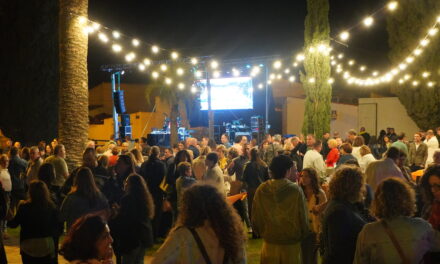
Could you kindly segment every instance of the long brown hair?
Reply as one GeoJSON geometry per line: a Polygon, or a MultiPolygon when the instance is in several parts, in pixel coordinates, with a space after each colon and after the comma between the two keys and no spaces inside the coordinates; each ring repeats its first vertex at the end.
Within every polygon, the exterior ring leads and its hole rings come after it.
{"type": "Polygon", "coordinates": [[[218,239],[221,246],[225,251],[225,255],[234,262],[239,260],[244,249],[245,237],[242,223],[239,216],[235,210],[225,199],[223,195],[219,192],[217,188],[211,185],[203,184],[196,184],[187,189],[183,194],[181,211],[179,215],[178,222],[176,228],[183,226],[189,228],[194,228],[203,226],[206,220],[207,220],[214,231],[218,239]]]}
{"type": "Polygon", "coordinates": [[[267,168],[267,164],[260,158],[258,149],[254,148],[253,147],[250,151],[251,160],[249,161],[254,162],[256,162],[259,166],[267,168]]]}
{"type": "Polygon", "coordinates": [[[55,208],[55,205],[50,197],[50,194],[48,189],[46,185],[43,181],[39,180],[32,180],[29,186],[29,198],[27,202],[31,204],[31,205],[42,209],[55,208]]]}
{"type": "Polygon", "coordinates": [[[153,200],[151,194],[148,189],[145,181],[140,175],[133,173],[128,176],[127,180],[126,191],[127,195],[132,195],[135,199],[135,200],[141,204],[147,215],[151,220],[154,216],[154,205],[153,200]]]}
{"type": "Polygon", "coordinates": [[[77,172],[74,181],[74,185],[72,189],[71,193],[76,193],[81,196],[85,198],[89,201],[90,206],[95,206],[99,198],[100,192],[95,183],[92,172],[91,172],[90,168],[86,167],[81,167],[77,172]]]}
{"type": "MultiPolygon", "coordinates": [[[[317,171],[313,168],[304,168],[301,173],[307,172],[306,173],[310,180],[310,185],[313,191],[314,195],[318,195],[320,191],[320,187],[318,181],[318,175],[317,171]]],[[[304,192],[305,191],[305,187],[302,183],[301,186],[304,192]]],[[[303,174],[302,177],[304,177],[303,174]]]]}

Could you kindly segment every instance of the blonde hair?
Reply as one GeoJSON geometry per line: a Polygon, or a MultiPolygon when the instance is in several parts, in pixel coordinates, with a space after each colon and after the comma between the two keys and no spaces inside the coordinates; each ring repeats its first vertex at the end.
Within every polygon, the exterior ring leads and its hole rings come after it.
{"type": "Polygon", "coordinates": [[[329,138],[328,143],[329,148],[336,148],[338,145],[337,141],[335,140],[337,139],[330,139],[329,138]]]}

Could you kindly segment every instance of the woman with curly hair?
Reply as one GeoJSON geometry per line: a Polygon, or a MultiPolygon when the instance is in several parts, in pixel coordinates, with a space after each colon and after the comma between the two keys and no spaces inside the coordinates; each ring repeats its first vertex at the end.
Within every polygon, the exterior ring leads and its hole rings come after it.
{"type": "Polygon", "coordinates": [[[433,228],[440,231],[440,165],[430,165],[426,170],[421,180],[420,185],[422,193],[424,205],[422,211],[422,217],[430,222],[433,228]]]}
{"type": "Polygon", "coordinates": [[[304,264],[309,264],[318,263],[317,255],[318,251],[317,243],[318,239],[317,235],[320,231],[320,212],[319,208],[328,201],[327,200],[325,193],[321,188],[319,184],[319,179],[318,174],[316,170],[312,168],[305,168],[301,173],[300,181],[300,185],[305,195],[307,202],[308,213],[309,219],[309,225],[311,232],[310,236],[306,239],[302,241],[302,258],[304,264]]]}
{"type": "Polygon", "coordinates": [[[363,197],[364,181],[360,168],[353,166],[343,165],[336,171],[329,184],[329,194],[330,200],[323,214],[321,243],[323,251],[323,264],[336,263],[341,264],[353,262],[356,246],[356,241],[358,234],[366,223],[366,219],[362,215],[358,208],[358,204],[362,201],[363,197]]]}
{"type": "Polygon", "coordinates": [[[191,187],[184,192],[182,201],[182,205],[176,226],[170,233],[164,243],[156,253],[151,264],[184,263],[211,263],[215,264],[226,263],[246,263],[245,252],[245,237],[243,227],[240,218],[231,205],[226,202],[224,195],[219,192],[216,187],[210,185],[198,184],[191,187]]]}
{"type": "Polygon", "coordinates": [[[114,239],[114,246],[116,255],[118,258],[118,263],[127,264],[136,264],[143,263],[145,253],[147,249],[153,245],[153,241],[152,220],[154,216],[154,206],[153,199],[143,178],[137,174],[132,174],[126,179],[125,186],[125,194],[121,200],[118,215],[109,223],[111,228],[114,239]]]}
{"type": "Polygon", "coordinates": [[[354,263],[421,263],[426,252],[431,251],[440,251],[440,237],[432,228],[428,222],[420,218],[413,218],[416,207],[414,190],[403,180],[395,178],[388,178],[381,182],[377,187],[372,207],[374,215],[380,220],[376,222],[367,224],[363,228],[358,237],[354,263]]]}

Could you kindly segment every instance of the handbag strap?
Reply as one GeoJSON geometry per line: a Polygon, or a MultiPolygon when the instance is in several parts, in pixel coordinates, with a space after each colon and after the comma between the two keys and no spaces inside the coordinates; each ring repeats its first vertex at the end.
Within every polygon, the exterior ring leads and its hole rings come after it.
{"type": "Polygon", "coordinates": [[[410,262],[405,255],[401,247],[393,233],[386,222],[387,221],[382,220],[381,223],[396,249],[402,260],[403,264],[410,264],[410,262]]]}
{"type": "Polygon", "coordinates": [[[207,264],[211,264],[211,262],[207,253],[206,249],[203,244],[203,243],[200,238],[197,232],[194,228],[188,228],[191,233],[193,236],[203,257],[206,263],[207,264]]]}

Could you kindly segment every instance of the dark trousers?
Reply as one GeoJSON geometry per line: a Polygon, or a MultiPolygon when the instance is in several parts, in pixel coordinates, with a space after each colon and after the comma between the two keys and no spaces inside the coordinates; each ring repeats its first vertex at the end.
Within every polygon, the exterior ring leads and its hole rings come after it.
{"type": "Polygon", "coordinates": [[[152,221],[153,232],[153,236],[154,240],[156,240],[160,237],[161,233],[160,231],[161,223],[163,212],[163,196],[161,195],[154,195],[153,198],[155,206],[155,213],[154,217],[152,221]]]}
{"type": "Polygon", "coordinates": [[[317,254],[318,252],[317,238],[317,234],[312,232],[312,233],[301,242],[301,249],[302,263],[305,264],[317,264],[318,262],[317,254]]]}
{"type": "Polygon", "coordinates": [[[23,264],[51,264],[55,263],[55,259],[49,255],[50,256],[40,257],[38,258],[30,256],[22,252],[21,251],[21,255],[23,264]]]}

